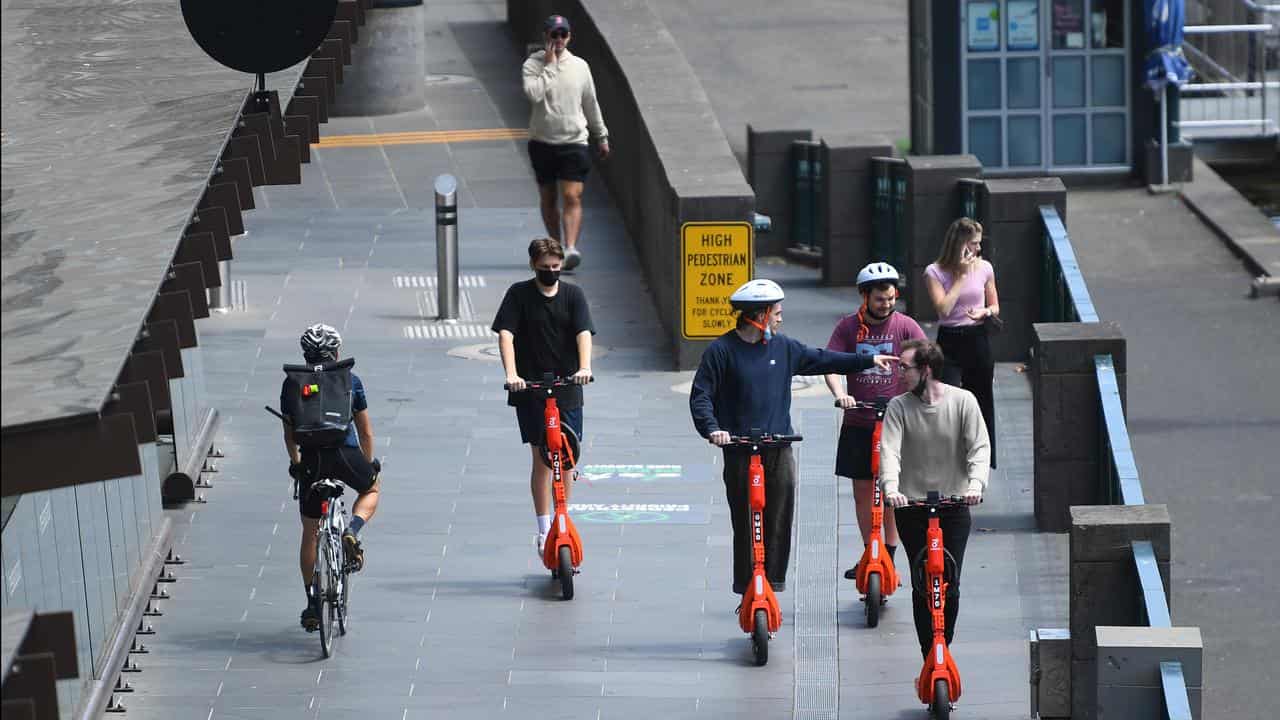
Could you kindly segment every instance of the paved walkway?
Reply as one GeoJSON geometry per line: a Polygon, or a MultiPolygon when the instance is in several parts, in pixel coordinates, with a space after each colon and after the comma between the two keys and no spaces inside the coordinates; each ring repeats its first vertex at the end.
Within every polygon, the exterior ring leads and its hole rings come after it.
{"type": "MultiPolygon", "coordinates": [[[[849,582],[832,580],[856,555],[849,483],[831,479],[836,417],[821,386],[798,382],[794,417],[807,438],[801,449],[800,537],[819,540],[797,548],[783,605],[786,622],[765,669],[755,668],[732,611],[728,520],[716,452],[692,432],[684,391],[691,374],[672,372],[629,239],[601,187],[589,186],[583,266],[571,279],[587,291],[598,332],[597,382],[586,390],[586,476],[573,495],[587,554],[574,601],[565,603],[532,552],[534,524],[527,491],[528,451],[520,445],[487,326],[507,285],[528,276],[524,245],[541,230],[522,142],[509,140],[318,148],[300,186],[265,189],[236,247],[235,276],[244,305],[201,326],[210,395],[226,415],[219,443],[226,452],[204,505],[194,504],[178,516],[177,550],[187,558],[158,619],[126,703],[132,718],[493,717],[505,712],[522,717],[791,717],[839,704],[841,718],[924,717],[909,682],[919,668],[905,591],[892,599],[880,629],[866,630],[849,582]],[[303,599],[296,562],[298,527],[276,421],[260,409],[278,396],[281,363],[295,361],[300,328],[321,320],[337,325],[368,389],[379,453],[385,460],[383,505],[364,533],[368,566],[353,583],[352,633],[337,642],[336,657],[322,661],[317,638],[296,626],[303,599]],[[434,322],[434,252],[430,183],[442,171],[459,176],[464,317],[451,336],[434,322]]],[[[967,682],[962,717],[1026,717],[1026,629],[1065,625],[1065,541],[1031,533],[1029,386],[1015,366],[1002,366],[997,376],[1002,454],[988,501],[977,513],[966,573],[966,597],[955,652],[967,682]]],[[[373,119],[334,119],[325,135],[521,127],[525,118],[515,75],[519,60],[489,4],[429,6],[429,107],[423,112],[373,119]]],[[[814,272],[765,260],[757,271],[788,287],[787,333],[818,345],[852,302],[849,290],[820,288],[814,272]]]]}

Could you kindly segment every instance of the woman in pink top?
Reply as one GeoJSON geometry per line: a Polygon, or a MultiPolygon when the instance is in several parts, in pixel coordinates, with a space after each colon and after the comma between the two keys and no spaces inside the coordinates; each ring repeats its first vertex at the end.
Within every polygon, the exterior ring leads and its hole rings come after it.
{"type": "Polygon", "coordinates": [[[993,377],[994,365],[986,325],[987,318],[999,315],[1000,310],[993,266],[981,257],[983,226],[973,219],[963,217],[954,221],[947,230],[938,259],[927,267],[924,274],[925,284],[939,320],[937,341],[946,358],[943,382],[970,390],[977,399],[988,431],[991,447],[991,467],[996,467],[996,435],[994,427],[993,377]]]}

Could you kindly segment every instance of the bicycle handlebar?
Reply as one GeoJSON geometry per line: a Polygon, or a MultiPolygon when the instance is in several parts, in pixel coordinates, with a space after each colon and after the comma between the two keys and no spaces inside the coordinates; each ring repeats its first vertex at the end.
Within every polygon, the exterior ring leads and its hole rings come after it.
{"type": "MultiPolygon", "coordinates": [[[[523,390],[512,390],[509,383],[503,383],[504,390],[511,392],[525,392],[535,390],[540,390],[572,386],[578,384],[573,381],[571,377],[555,377],[550,380],[526,381],[525,386],[523,390]]],[[[594,382],[594,376],[589,376],[588,383],[594,382]]]]}

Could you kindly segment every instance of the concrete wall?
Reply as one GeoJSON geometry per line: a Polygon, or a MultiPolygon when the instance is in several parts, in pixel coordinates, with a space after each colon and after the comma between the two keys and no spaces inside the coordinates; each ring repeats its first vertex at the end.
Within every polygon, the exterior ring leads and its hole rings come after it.
{"type": "Polygon", "coordinates": [[[1037,323],[1033,325],[1035,360],[1032,364],[1034,495],[1033,503],[1038,530],[1045,532],[1063,532],[1070,529],[1069,507],[1076,505],[1091,505],[1107,501],[1102,496],[1103,478],[1110,475],[1111,462],[1100,426],[1102,415],[1094,355],[1110,354],[1114,365],[1122,401],[1125,396],[1127,361],[1125,338],[1114,321],[1094,323],[1037,323]]]}
{"type": "Polygon", "coordinates": [[[610,132],[612,156],[597,167],[617,205],[640,258],[641,268],[654,298],[659,319],[671,341],[674,364],[681,369],[695,368],[707,341],[685,341],[681,336],[679,232],[683,223],[693,221],[749,221],[756,199],[719,125],[705,93],[668,30],[647,5],[623,0],[507,0],[508,23],[521,44],[541,37],[542,21],[553,12],[568,17],[573,29],[572,51],[590,64],[604,118],[610,132]]]}
{"type": "Polygon", "coordinates": [[[997,361],[1024,360],[1034,341],[1032,325],[1040,319],[1041,267],[1043,260],[1044,231],[1039,206],[1054,206],[1065,224],[1067,217],[1067,191],[1061,180],[1055,177],[1011,179],[989,179],[984,182],[978,195],[977,215],[984,227],[983,255],[992,263],[996,274],[1002,317],[1005,321],[1005,331],[991,337],[992,351],[997,361]]]}
{"type": "Polygon", "coordinates": [[[760,128],[747,124],[747,179],[756,196],[757,211],[770,217],[773,226],[769,234],[757,239],[756,249],[757,255],[780,255],[790,245],[794,200],[791,144],[797,140],[812,141],[812,130],[760,128]]]}
{"type": "Polygon", "coordinates": [[[872,215],[873,211],[871,157],[890,157],[894,155],[893,145],[885,138],[855,136],[841,136],[822,138],[823,175],[822,180],[824,188],[820,210],[826,235],[821,267],[823,285],[850,285],[855,283],[858,271],[869,262],[886,259],[872,257],[872,215]]]}

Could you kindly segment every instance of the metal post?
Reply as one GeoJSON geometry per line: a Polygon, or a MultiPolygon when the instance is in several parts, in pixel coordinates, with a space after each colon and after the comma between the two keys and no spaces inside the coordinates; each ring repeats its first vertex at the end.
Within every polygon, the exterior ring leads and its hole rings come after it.
{"type": "Polygon", "coordinates": [[[1166,96],[1168,92],[1168,86],[1167,84],[1161,89],[1160,102],[1161,161],[1162,177],[1162,186],[1166,188],[1169,184],[1168,169],[1168,132],[1166,96]]]}
{"type": "Polygon", "coordinates": [[[434,184],[436,215],[437,294],[439,319],[452,323],[458,321],[459,287],[457,223],[458,217],[456,199],[457,180],[450,174],[444,174],[437,177],[434,184]]]}

